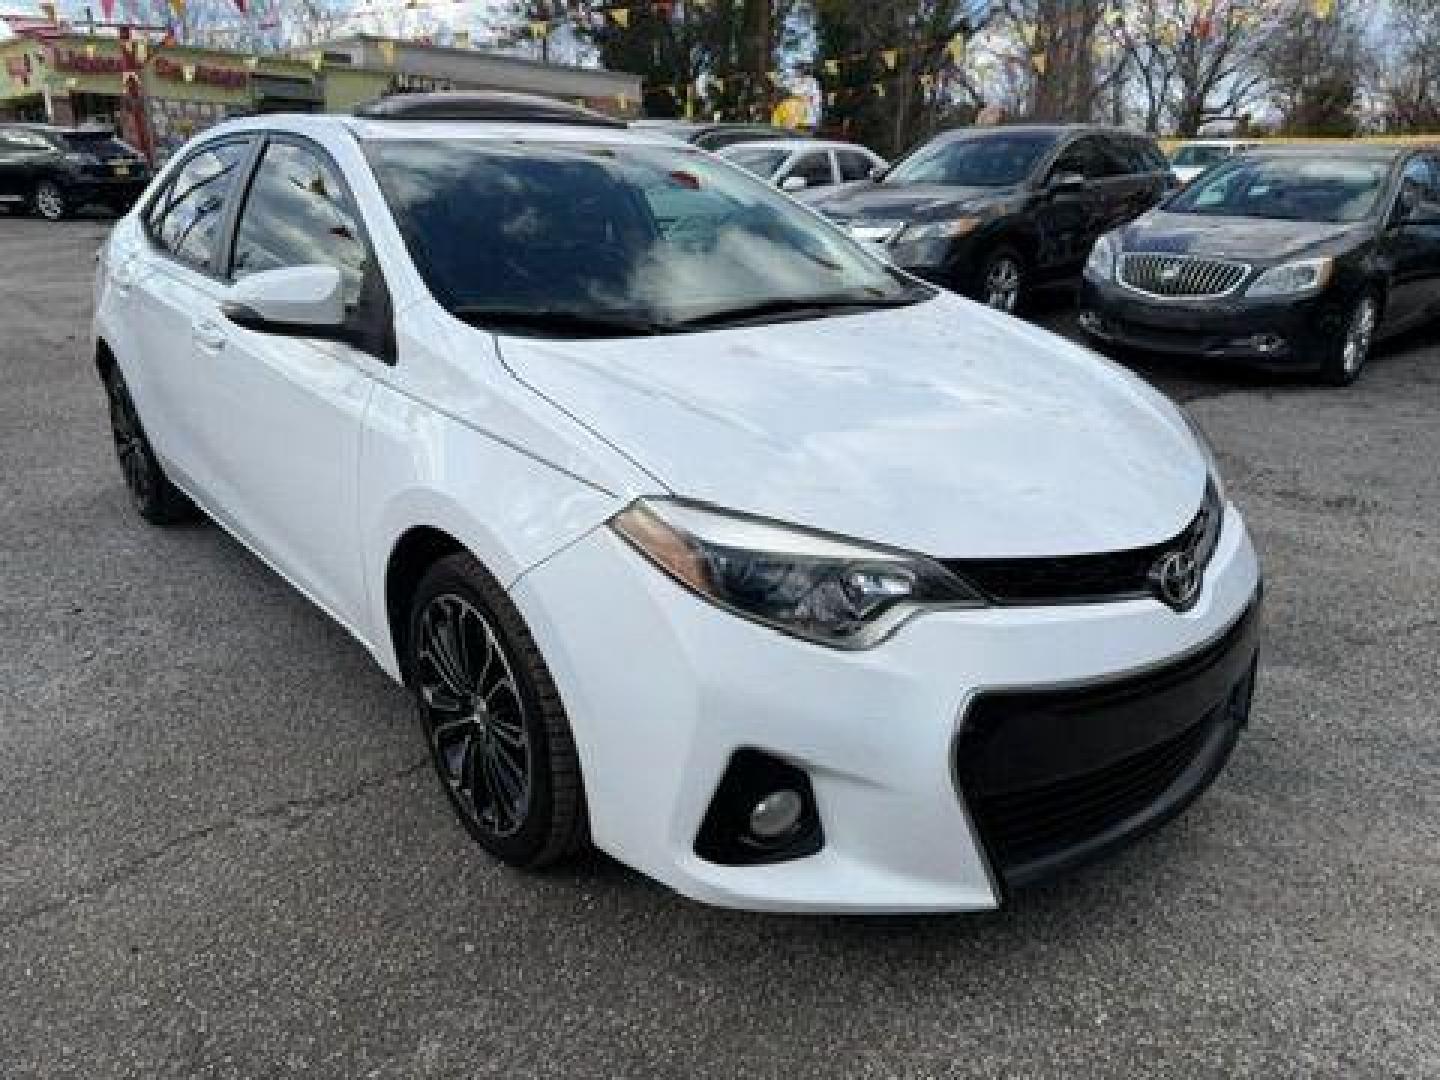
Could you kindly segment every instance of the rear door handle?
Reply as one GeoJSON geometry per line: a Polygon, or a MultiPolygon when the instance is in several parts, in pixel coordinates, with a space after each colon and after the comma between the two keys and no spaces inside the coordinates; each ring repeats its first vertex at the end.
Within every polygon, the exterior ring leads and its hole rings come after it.
{"type": "Polygon", "coordinates": [[[227,338],[222,328],[211,320],[205,319],[192,323],[192,332],[194,339],[201,347],[211,351],[219,351],[225,347],[227,338]]]}

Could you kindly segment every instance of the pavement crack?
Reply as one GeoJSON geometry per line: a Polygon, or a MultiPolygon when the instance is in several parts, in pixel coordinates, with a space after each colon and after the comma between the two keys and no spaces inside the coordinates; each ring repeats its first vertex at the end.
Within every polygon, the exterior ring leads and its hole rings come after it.
{"type": "Polygon", "coordinates": [[[293,798],[188,831],[118,865],[95,881],[70,894],[20,911],[0,921],[0,935],[70,906],[98,898],[155,867],[173,862],[172,856],[180,852],[190,853],[213,837],[256,825],[283,824],[287,831],[297,830],[321,811],[345,804],[370,792],[414,775],[428,765],[428,760],[423,758],[399,770],[363,779],[340,790],[293,798]]]}

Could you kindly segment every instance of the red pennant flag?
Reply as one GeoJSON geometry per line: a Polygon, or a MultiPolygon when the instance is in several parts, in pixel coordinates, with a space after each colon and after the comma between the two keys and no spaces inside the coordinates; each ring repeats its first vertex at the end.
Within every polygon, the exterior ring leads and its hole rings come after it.
{"type": "Polygon", "coordinates": [[[115,6],[115,0],[100,0],[100,6],[104,20],[108,22],[112,20],[115,6]]]}

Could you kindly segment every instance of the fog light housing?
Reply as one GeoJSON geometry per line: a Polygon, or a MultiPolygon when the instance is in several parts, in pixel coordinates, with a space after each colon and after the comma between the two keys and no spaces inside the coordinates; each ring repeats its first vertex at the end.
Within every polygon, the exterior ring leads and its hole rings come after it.
{"type": "Polygon", "coordinates": [[[701,859],[723,865],[752,865],[783,862],[813,854],[822,848],[824,839],[810,778],[802,768],[754,748],[742,748],[734,753],[720,781],[696,837],[694,851],[701,859]]]}
{"type": "Polygon", "coordinates": [[[1105,329],[1104,320],[1099,313],[1089,310],[1083,310],[1079,316],[1079,322],[1082,329],[1089,333],[1097,335],[1103,334],[1105,329]]]}
{"type": "Polygon", "coordinates": [[[1286,346],[1285,338],[1276,333],[1261,333],[1242,340],[1241,344],[1246,347],[1261,355],[1270,355],[1282,351],[1286,346]]]}

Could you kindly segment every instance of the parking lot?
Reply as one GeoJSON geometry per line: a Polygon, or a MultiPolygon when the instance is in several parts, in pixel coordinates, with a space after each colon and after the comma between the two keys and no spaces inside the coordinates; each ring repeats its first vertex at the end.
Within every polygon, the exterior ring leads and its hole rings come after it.
{"type": "MultiPolygon", "coordinates": [[[[1434,1077],[1440,1074],[1440,694],[1440,348],[1435,331],[1382,347],[1357,386],[1337,391],[1289,378],[1147,360],[1140,372],[1185,401],[1211,435],[1266,563],[1268,628],[1254,721],[1223,778],[1186,816],[1142,844],[987,915],[858,919],[753,915],[698,907],[599,857],[542,877],[507,872],[478,854],[449,810],[430,770],[407,701],[350,638],[213,525],[156,531],[132,513],[112,453],[101,392],[85,349],[93,254],[109,223],[91,219],[57,225],[0,217],[0,1037],[0,1076],[662,1076],[1087,1077],[1158,1076],[1434,1077]]],[[[1074,316],[1063,297],[1046,297],[1036,317],[1068,333],[1074,316]]]]}

